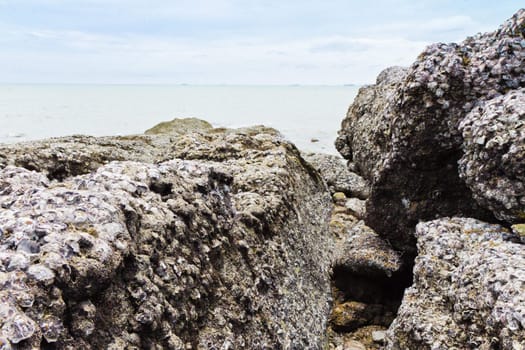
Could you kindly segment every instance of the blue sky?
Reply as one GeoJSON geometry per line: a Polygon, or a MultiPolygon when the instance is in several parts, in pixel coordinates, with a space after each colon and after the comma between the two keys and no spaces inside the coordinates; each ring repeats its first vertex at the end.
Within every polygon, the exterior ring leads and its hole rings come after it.
{"type": "Polygon", "coordinates": [[[393,65],[409,65],[429,43],[460,41],[468,35],[493,30],[518,10],[520,1],[420,0],[370,0],[366,1],[338,0],[313,1],[308,0],[72,0],[0,0],[0,81],[12,83],[64,83],[243,84],[337,84],[373,82],[383,68],[393,65]]]}

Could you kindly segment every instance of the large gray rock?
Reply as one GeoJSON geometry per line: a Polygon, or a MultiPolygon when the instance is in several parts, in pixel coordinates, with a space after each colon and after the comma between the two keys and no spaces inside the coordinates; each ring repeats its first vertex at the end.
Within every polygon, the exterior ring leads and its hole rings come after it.
{"type": "Polygon", "coordinates": [[[525,89],[519,89],[495,98],[489,101],[484,105],[473,109],[460,124],[464,139],[463,144],[464,154],[459,163],[460,174],[474,194],[476,200],[485,207],[489,208],[498,219],[513,223],[525,222],[525,89]]]}
{"type": "Polygon", "coordinates": [[[309,162],[320,174],[325,181],[329,189],[332,194],[339,192],[343,193],[348,197],[354,197],[362,199],[368,198],[370,192],[369,183],[356,173],[350,171],[346,165],[344,160],[340,156],[318,153],[302,153],[303,158],[309,162]]]}
{"type": "Polygon", "coordinates": [[[471,191],[458,176],[458,161],[463,155],[462,147],[463,137],[458,125],[473,108],[481,106],[487,101],[513,90],[525,86],[524,60],[525,56],[525,10],[520,10],[497,31],[468,38],[460,44],[433,44],[426,49],[406,72],[398,69],[386,71],[378,79],[376,86],[363,89],[349,110],[336,144],[341,153],[356,164],[362,175],[371,182],[371,195],[367,203],[366,223],[380,234],[388,238],[394,247],[405,252],[410,256],[415,254],[415,243],[411,234],[415,225],[421,220],[430,220],[438,217],[458,215],[493,220],[492,213],[476,204],[471,191]]]}
{"type": "Polygon", "coordinates": [[[503,227],[468,218],[445,218],[417,225],[416,231],[418,254],[414,270],[414,284],[406,291],[397,317],[389,329],[387,349],[522,349],[525,341],[525,245],[516,243],[519,238],[503,227]]]}
{"type": "Polygon", "coordinates": [[[145,134],[153,135],[160,134],[185,134],[190,132],[207,131],[213,128],[211,124],[204,120],[196,118],[176,118],[170,121],[162,122],[149,129],[145,131],[145,134]]]}
{"type": "Polygon", "coordinates": [[[329,271],[333,248],[330,236],[326,234],[331,199],[317,173],[300,156],[295,148],[270,129],[256,128],[231,131],[213,131],[174,136],[144,136],[108,138],[77,137],[48,140],[1,147],[0,202],[0,345],[25,349],[49,346],[60,349],[124,349],[161,348],[178,349],[297,348],[322,348],[330,304],[329,271]]]}
{"type": "Polygon", "coordinates": [[[376,84],[362,87],[359,91],[348,111],[346,118],[342,122],[341,129],[335,143],[336,148],[344,158],[352,160],[362,175],[367,179],[372,180],[376,171],[382,166],[382,159],[390,146],[392,114],[387,113],[387,109],[407,74],[408,69],[403,67],[390,67],[381,72],[376,80],[376,84]]]}

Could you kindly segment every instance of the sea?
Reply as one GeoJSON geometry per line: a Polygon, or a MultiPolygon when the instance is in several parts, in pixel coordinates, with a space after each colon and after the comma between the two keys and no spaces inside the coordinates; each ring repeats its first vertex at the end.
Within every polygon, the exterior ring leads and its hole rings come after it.
{"type": "Polygon", "coordinates": [[[357,93],[359,86],[246,86],[216,85],[210,86],[188,85],[0,85],[0,143],[12,143],[30,140],[78,134],[98,136],[139,134],[160,122],[177,118],[194,117],[206,120],[216,127],[235,128],[256,125],[263,125],[277,129],[301,150],[337,154],[333,143],[347,110],[357,93]]]}

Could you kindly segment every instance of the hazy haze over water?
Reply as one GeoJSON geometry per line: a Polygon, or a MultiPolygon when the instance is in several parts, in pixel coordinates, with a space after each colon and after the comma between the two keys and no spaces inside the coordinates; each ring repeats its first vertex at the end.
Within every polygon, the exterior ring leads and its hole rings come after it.
{"type": "Polygon", "coordinates": [[[207,120],[215,126],[228,127],[252,126],[260,124],[276,128],[301,149],[331,153],[336,153],[333,144],[337,131],[349,105],[357,93],[358,87],[352,86],[208,86],[176,85],[1,85],[0,90],[0,142],[13,142],[74,134],[103,135],[120,135],[141,133],[159,122],[184,117],[195,117],[207,120]],[[311,142],[312,137],[320,140],[315,143],[311,142]]]}

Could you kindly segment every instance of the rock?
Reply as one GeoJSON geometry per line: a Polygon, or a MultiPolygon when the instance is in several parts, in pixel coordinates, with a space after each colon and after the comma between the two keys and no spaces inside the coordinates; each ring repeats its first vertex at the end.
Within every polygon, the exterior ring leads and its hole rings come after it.
{"type": "Polygon", "coordinates": [[[525,243],[525,224],[517,224],[511,226],[512,230],[515,234],[519,236],[522,242],[525,243]]]}
{"type": "Polygon", "coordinates": [[[301,158],[296,148],[271,129],[251,128],[236,130],[217,130],[179,135],[150,135],[123,137],[68,137],[0,147],[0,311],[0,339],[6,348],[28,349],[41,347],[94,349],[153,348],[320,348],[324,345],[326,324],[330,311],[330,265],[333,258],[333,240],[327,233],[331,202],[330,196],[317,172],[301,158]]]}
{"type": "Polygon", "coordinates": [[[361,342],[353,340],[347,340],[346,342],[345,340],[344,346],[342,350],[366,350],[366,347],[361,342]]]}
{"type": "Polygon", "coordinates": [[[389,325],[392,321],[394,317],[383,305],[377,304],[369,304],[353,301],[349,301],[335,306],[332,312],[330,320],[333,329],[341,331],[351,331],[361,327],[373,324],[378,325],[389,325]]]}
{"type": "MultiPolygon", "coordinates": [[[[525,10],[520,10],[497,31],[468,38],[460,44],[434,44],[429,46],[408,70],[397,68],[387,70],[380,75],[376,85],[361,89],[343,122],[336,145],[342,155],[356,164],[360,174],[371,183],[371,195],[367,202],[366,223],[392,243],[395,249],[403,251],[408,261],[416,255],[413,229],[418,222],[445,216],[461,216],[477,218],[488,221],[496,221],[491,212],[483,207],[489,203],[486,199],[492,194],[475,193],[482,206],[478,205],[470,188],[459,178],[458,161],[463,155],[463,135],[459,126],[469,113],[492,99],[525,86],[525,75],[522,68],[525,48],[522,44],[525,19],[525,10]]],[[[518,160],[501,165],[509,168],[506,173],[512,173],[516,164],[523,164],[518,160]]],[[[497,200],[490,199],[490,204],[500,216],[504,213],[495,207],[497,200]]],[[[512,129],[512,125],[506,122],[501,132],[512,129]]],[[[468,146],[467,151],[474,156],[472,147],[468,146]]],[[[493,185],[482,190],[492,191],[493,185]]],[[[522,128],[516,120],[514,127],[522,128]]],[[[498,152],[503,157],[504,150],[498,152]]],[[[467,180],[471,175],[465,173],[467,180]]],[[[515,186],[509,184],[505,189],[515,186]]]]}
{"type": "MultiPolygon", "coordinates": [[[[392,249],[388,243],[383,240],[370,228],[365,225],[361,222],[357,223],[348,220],[345,229],[345,233],[339,244],[339,249],[336,255],[334,266],[342,268],[372,279],[376,276],[380,275],[389,277],[401,268],[401,260],[399,254],[392,249]]],[[[373,293],[370,291],[363,291],[363,293],[373,293]]]]}
{"type": "Polygon", "coordinates": [[[357,198],[348,198],[345,203],[345,207],[349,210],[350,214],[354,216],[359,219],[364,219],[366,212],[366,202],[365,200],[361,200],[357,198]]]}
{"type": "Polygon", "coordinates": [[[112,161],[131,161],[151,163],[161,163],[175,158],[216,161],[220,162],[244,156],[251,151],[250,143],[254,143],[254,148],[261,147],[260,152],[268,151],[276,146],[287,143],[288,147],[293,147],[284,140],[279,132],[272,128],[260,127],[233,129],[211,129],[206,132],[170,135],[166,134],[156,135],[135,135],[112,137],[73,136],[5,145],[0,144],[0,169],[10,165],[39,171],[49,179],[62,180],[68,177],[89,173],[112,161]],[[274,138],[271,142],[266,142],[269,136],[274,138]]]}
{"type": "Polygon", "coordinates": [[[347,116],[343,121],[335,143],[337,149],[345,159],[351,160],[360,174],[370,181],[374,179],[375,172],[380,168],[383,156],[388,150],[391,133],[392,115],[385,111],[395,96],[395,92],[401,85],[408,72],[408,68],[398,67],[391,67],[386,69],[377,77],[376,84],[362,87],[359,91],[348,111],[347,116]]]}
{"type": "Polygon", "coordinates": [[[464,154],[459,163],[460,176],[465,180],[479,204],[491,210],[498,219],[511,223],[517,223],[525,220],[525,89],[512,90],[506,94],[487,101],[484,105],[474,108],[462,121],[459,126],[462,133],[464,154]]]}
{"type": "Polygon", "coordinates": [[[372,340],[376,343],[384,343],[384,342],[386,338],[386,331],[373,331],[372,334],[372,340]]]}
{"type": "Polygon", "coordinates": [[[388,331],[386,349],[419,349],[423,348],[444,349],[456,348],[461,349],[519,349],[525,342],[525,294],[524,290],[525,278],[525,246],[519,243],[518,237],[499,225],[489,224],[470,218],[445,218],[419,224],[416,229],[418,254],[414,269],[414,284],[406,290],[398,315],[388,331]]]}
{"type": "Polygon", "coordinates": [[[330,320],[330,325],[328,333],[332,342],[337,344],[342,334],[357,339],[364,340],[367,344],[372,342],[369,327],[388,327],[393,320],[400,303],[404,289],[409,283],[410,275],[402,265],[400,256],[371,229],[347,213],[333,211],[330,227],[332,235],[337,237],[335,259],[333,263],[333,294],[334,304],[330,320]]]}
{"type": "Polygon", "coordinates": [[[166,122],[162,122],[149,129],[144,132],[148,135],[167,134],[185,134],[190,132],[203,131],[207,131],[213,128],[211,124],[204,120],[196,118],[177,118],[166,122]]]}
{"type": "Polygon", "coordinates": [[[346,199],[346,195],[342,192],[337,192],[333,194],[332,198],[335,203],[340,203],[338,204],[345,203],[346,199]]]}
{"type": "Polygon", "coordinates": [[[362,199],[366,199],[369,195],[369,185],[362,177],[350,171],[344,163],[344,160],[339,156],[317,153],[302,153],[303,158],[311,164],[321,175],[327,184],[331,193],[342,192],[348,197],[356,197],[362,199]]]}

